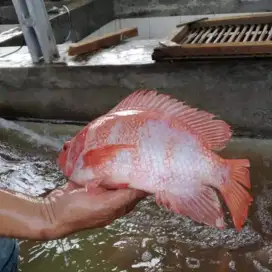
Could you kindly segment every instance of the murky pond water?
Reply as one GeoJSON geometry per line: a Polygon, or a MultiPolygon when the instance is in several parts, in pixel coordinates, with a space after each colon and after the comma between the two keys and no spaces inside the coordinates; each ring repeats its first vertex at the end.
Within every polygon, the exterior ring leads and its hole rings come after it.
{"type": "MultiPolygon", "coordinates": [[[[211,228],[194,223],[190,219],[175,215],[160,208],[154,203],[152,197],[138,204],[135,210],[127,216],[102,229],[91,231],[85,231],[62,240],[62,242],[52,241],[46,243],[25,241],[20,241],[20,268],[22,272],[75,271],[118,271],[146,271],[150,272],[171,271],[207,271],[211,272],[240,271],[272,271],[272,140],[234,139],[223,153],[224,158],[248,157],[251,162],[252,193],[254,197],[254,203],[251,208],[249,218],[243,230],[239,233],[235,232],[230,222],[229,228],[223,231],[211,228]],[[64,265],[66,256],[68,265],[64,265]]],[[[31,132],[23,131],[30,136],[23,136],[17,131],[8,131],[0,128],[0,182],[1,186],[36,195],[65,182],[55,163],[57,153],[54,149],[81,128],[65,125],[23,124],[41,135],[46,135],[46,140],[38,137],[31,137],[31,132]],[[47,143],[54,143],[53,148],[45,147],[47,143]]]]}

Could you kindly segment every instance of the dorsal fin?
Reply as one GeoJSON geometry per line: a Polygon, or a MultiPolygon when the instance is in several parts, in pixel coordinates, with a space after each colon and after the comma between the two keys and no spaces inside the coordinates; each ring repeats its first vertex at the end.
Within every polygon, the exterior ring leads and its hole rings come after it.
{"type": "Polygon", "coordinates": [[[213,119],[217,116],[210,113],[193,108],[176,99],[171,97],[170,95],[160,94],[155,90],[137,90],[131,94],[114,107],[109,113],[113,113],[118,111],[131,109],[148,110],[154,110],[170,117],[177,118],[181,121],[181,124],[186,126],[191,132],[197,134],[209,149],[214,150],[219,150],[223,149],[232,136],[232,133],[229,125],[225,121],[213,119]]]}

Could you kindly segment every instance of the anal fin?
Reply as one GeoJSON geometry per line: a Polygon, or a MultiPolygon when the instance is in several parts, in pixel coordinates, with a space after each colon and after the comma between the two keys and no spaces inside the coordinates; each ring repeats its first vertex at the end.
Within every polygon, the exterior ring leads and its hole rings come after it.
{"type": "Polygon", "coordinates": [[[216,227],[222,229],[225,227],[224,218],[221,206],[216,191],[209,187],[203,186],[200,191],[198,191],[193,195],[180,196],[164,191],[157,192],[155,195],[157,204],[162,205],[168,209],[183,216],[187,216],[197,222],[216,227]]]}

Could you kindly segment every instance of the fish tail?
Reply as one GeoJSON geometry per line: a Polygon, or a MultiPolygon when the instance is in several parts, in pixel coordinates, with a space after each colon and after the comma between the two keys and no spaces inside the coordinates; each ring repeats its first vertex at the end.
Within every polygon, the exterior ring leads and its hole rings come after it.
{"type": "Polygon", "coordinates": [[[249,170],[250,164],[249,160],[245,159],[234,159],[230,160],[226,160],[226,161],[230,168],[230,179],[219,187],[219,189],[229,209],[236,229],[240,231],[248,215],[248,209],[253,199],[244,187],[249,188],[251,187],[250,180],[250,175],[249,170]]]}

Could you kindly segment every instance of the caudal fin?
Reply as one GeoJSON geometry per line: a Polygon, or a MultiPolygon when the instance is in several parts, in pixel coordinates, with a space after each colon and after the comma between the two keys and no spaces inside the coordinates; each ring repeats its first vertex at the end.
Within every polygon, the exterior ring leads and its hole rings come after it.
{"type": "Polygon", "coordinates": [[[250,162],[246,159],[234,159],[232,160],[227,160],[227,162],[230,167],[230,179],[219,188],[220,192],[221,192],[228,207],[231,213],[234,224],[237,230],[240,231],[248,215],[248,209],[253,199],[244,187],[249,188],[251,187],[250,180],[250,176],[248,167],[250,167],[250,162]]]}

